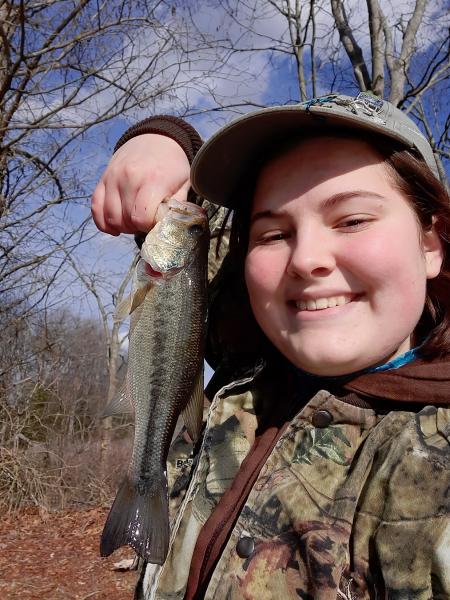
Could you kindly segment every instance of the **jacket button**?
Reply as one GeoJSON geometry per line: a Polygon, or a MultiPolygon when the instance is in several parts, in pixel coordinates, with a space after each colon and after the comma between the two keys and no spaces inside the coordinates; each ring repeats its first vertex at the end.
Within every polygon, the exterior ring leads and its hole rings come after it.
{"type": "Polygon", "coordinates": [[[255,547],[255,543],[253,539],[249,537],[243,537],[238,540],[236,547],[236,552],[240,558],[247,558],[251,556],[253,552],[255,547]]]}
{"type": "Polygon", "coordinates": [[[312,419],[312,423],[314,427],[319,428],[324,428],[328,426],[333,420],[333,418],[330,412],[326,410],[318,410],[313,414],[312,419]]]}

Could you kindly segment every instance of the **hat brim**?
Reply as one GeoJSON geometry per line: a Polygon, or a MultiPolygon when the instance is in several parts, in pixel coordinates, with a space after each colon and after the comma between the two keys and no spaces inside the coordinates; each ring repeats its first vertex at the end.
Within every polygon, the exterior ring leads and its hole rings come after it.
{"type": "MultiPolygon", "coordinates": [[[[336,130],[356,131],[360,130],[378,133],[422,154],[410,137],[404,135],[391,126],[387,127],[384,120],[376,117],[371,119],[364,115],[355,114],[340,106],[327,107],[323,105],[311,106],[302,104],[272,107],[244,115],[224,127],[212,136],[200,149],[192,164],[191,175],[191,183],[195,191],[201,196],[216,204],[228,207],[235,207],[239,183],[251,176],[254,165],[279,143],[287,142],[294,138],[310,137],[319,133],[332,133],[336,130]]],[[[383,103],[388,110],[398,110],[387,103],[383,103]]]]}

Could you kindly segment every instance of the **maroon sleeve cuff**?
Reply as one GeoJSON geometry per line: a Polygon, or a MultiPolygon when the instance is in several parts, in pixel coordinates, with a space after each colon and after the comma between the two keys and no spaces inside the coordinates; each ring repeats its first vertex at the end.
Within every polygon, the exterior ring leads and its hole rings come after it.
{"type": "Polygon", "coordinates": [[[188,123],[180,118],[168,115],[162,115],[160,116],[150,117],[129,128],[119,139],[114,149],[114,152],[131,139],[139,135],[153,133],[167,136],[177,142],[183,149],[187,156],[190,164],[192,162],[203,142],[196,130],[188,123]]]}

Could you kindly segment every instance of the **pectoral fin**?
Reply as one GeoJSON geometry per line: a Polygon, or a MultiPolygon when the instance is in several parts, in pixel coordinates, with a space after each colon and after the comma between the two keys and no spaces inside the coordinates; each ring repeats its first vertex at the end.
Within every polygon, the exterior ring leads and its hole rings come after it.
{"type": "Polygon", "coordinates": [[[118,304],[116,308],[112,319],[116,322],[120,322],[127,318],[131,311],[133,297],[130,295],[118,304]]]}
{"type": "Polygon", "coordinates": [[[153,284],[149,283],[141,287],[137,288],[135,292],[119,303],[114,314],[114,321],[121,322],[131,314],[141,305],[153,284]]]}
{"type": "Polygon", "coordinates": [[[192,395],[187,405],[183,411],[182,416],[187,430],[192,440],[196,441],[199,439],[201,432],[203,417],[204,395],[204,389],[203,366],[197,376],[192,395]]]}
{"type": "Polygon", "coordinates": [[[126,381],[105,408],[102,414],[102,418],[106,418],[112,416],[127,414],[133,414],[134,412],[133,407],[129,399],[127,392],[127,383],[126,381]]]}
{"type": "Polygon", "coordinates": [[[148,292],[152,287],[152,283],[147,283],[144,287],[137,289],[133,296],[130,312],[131,313],[142,304],[148,292]]]}

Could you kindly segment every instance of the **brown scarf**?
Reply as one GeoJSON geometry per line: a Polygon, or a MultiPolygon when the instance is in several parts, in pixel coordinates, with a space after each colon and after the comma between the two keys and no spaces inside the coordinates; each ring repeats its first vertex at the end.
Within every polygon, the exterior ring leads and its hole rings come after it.
{"type": "Polygon", "coordinates": [[[406,403],[415,403],[425,405],[450,405],[450,360],[447,356],[443,358],[430,361],[417,359],[396,369],[358,375],[343,385],[344,389],[355,393],[363,399],[401,402],[406,403]]]}

